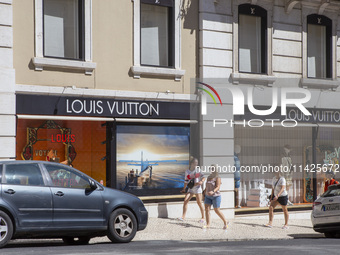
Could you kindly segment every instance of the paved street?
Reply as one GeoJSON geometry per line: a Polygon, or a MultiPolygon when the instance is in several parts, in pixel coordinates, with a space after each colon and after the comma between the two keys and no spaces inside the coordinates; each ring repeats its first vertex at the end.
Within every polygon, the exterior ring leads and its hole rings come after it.
{"type": "Polygon", "coordinates": [[[118,254],[212,254],[250,254],[273,255],[271,254],[282,255],[287,254],[291,255],[297,254],[302,255],[337,254],[340,248],[339,239],[312,238],[277,240],[237,241],[232,241],[228,242],[222,241],[218,242],[214,241],[170,241],[166,240],[158,241],[134,241],[128,244],[113,244],[108,242],[100,243],[95,243],[83,246],[66,246],[60,241],[44,242],[38,241],[12,244],[1,250],[1,255],[44,255],[48,254],[63,255],[95,254],[99,255],[118,254]]]}
{"type": "Polygon", "coordinates": [[[213,253],[228,254],[273,254],[274,249],[276,254],[315,254],[328,253],[333,254],[337,254],[340,247],[339,239],[328,239],[324,238],[323,234],[317,233],[313,230],[309,216],[310,212],[306,212],[292,213],[288,231],[282,229],[283,219],[281,214],[276,214],[274,221],[273,228],[267,228],[262,225],[267,222],[266,215],[241,217],[230,220],[230,226],[228,231],[223,231],[220,220],[214,219],[210,230],[204,231],[200,222],[196,219],[188,219],[183,222],[173,219],[150,218],[147,228],[144,231],[138,232],[133,242],[126,244],[117,244],[111,243],[107,237],[95,238],[90,240],[90,245],[74,246],[64,245],[60,239],[46,240],[17,240],[11,241],[9,245],[1,250],[1,255],[31,255],[43,255],[50,254],[63,255],[96,254],[100,255],[111,254],[195,254],[213,253]]]}

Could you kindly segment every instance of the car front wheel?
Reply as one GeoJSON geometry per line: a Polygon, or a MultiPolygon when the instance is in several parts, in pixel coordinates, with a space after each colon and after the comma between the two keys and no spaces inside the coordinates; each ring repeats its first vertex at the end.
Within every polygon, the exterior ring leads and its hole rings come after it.
{"type": "Polygon", "coordinates": [[[4,247],[10,240],[12,238],[13,232],[13,224],[10,218],[5,212],[1,211],[0,212],[0,248],[4,247]]]}
{"type": "Polygon", "coordinates": [[[137,231],[137,222],[135,217],[133,213],[129,210],[124,208],[120,208],[112,212],[110,216],[108,230],[108,237],[112,242],[125,243],[130,242],[134,237],[137,231]]]}

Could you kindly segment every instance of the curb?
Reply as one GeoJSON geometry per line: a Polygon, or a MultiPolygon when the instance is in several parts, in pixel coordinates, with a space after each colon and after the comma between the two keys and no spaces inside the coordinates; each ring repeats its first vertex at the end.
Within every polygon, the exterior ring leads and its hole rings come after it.
{"type": "MultiPolygon", "coordinates": [[[[246,239],[248,238],[232,239],[212,239],[208,240],[206,239],[202,239],[184,240],[182,239],[178,241],[195,242],[230,242],[247,241],[266,241],[271,240],[269,241],[278,240],[288,240],[295,239],[292,237],[288,237],[286,238],[261,238],[253,239],[255,238],[246,239]]],[[[175,241],[177,240],[173,240],[171,241],[175,241]]]]}

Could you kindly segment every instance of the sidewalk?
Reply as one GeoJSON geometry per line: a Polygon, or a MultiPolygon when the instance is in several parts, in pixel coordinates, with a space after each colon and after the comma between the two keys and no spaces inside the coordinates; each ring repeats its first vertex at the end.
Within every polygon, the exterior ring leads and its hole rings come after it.
{"type": "MultiPolygon", "coordinates": [[[[254,214],[238,216],[230,220],[228,231],[222,229],[223,225],[222,220],[213,218],[211,228],[205,231],[202,228],[203,224],[199,223],[199,219],[188,219],[182,222],[176,219],[162,218],[149,218],[148,224],[146,229],[137,233],[133,241],[157,241],[161,240],[194,241],[240,241],[263,240],[277,240],[288,239],[311,238],[324,238],[323,234],[318,233],[313,230],[310,218],[310,211],[305,211],[301,212],[290,212],[289,229],[285,230],[281,228],[284,224],[283,213],[274,213],[274,220],[272,228],[263,227],[268,221],[268,214],[264,213],[260,214],[254,214]]],[[[90,243],[112,243],[107,237],[98,237],[90,240],[90,243]]],[[[48,241],[42,239],[32,240],[30,239],[29,243],[43,243],[48,241]]],[[[27,240],[22,239],[10,241],[13,243],[25,243],[27,240]]],[[[60,243],[62,239],[52,239],[47,242],[52,242],[60,243]]]]}
{"type": "MultiPolygon", "coordinates": [[[[227,231],[222,230],[223,224],[220,219],[213,219],[212,221],[211,228],[205,231],[202,228],[203,224],[198,223],[199,219],[188,219],[183,222],[174,219],[150,218],[146,229],[137,233],[133,241],[160,240],[172,240],[195,241],[207,240],[224,241],[251,240],[269,240],[303,238],[312,238],[323,237],[323,234],[318,233],[313,230],[310,218],[310,211],[303,212],[290,213],[289,228],[286,230],[282,229],[284,222],[283,215],[280,213],[275,213],[273,225],[273,228],[269,228],[262,226],[268,222],[268,215],[266,214],[257,215],[237,216],[231,220],[227,231]]],[[[100,240],[95,239],[91,242],[96,242],[100,240]]],[[[106,241],[102,237],[100,241],[106,241]]]]}

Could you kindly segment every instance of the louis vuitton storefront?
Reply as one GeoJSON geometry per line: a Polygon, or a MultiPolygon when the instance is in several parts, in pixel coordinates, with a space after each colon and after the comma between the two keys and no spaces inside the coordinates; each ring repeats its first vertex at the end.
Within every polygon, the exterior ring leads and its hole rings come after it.
{"type": "Polygon", "coordinates": [[[190,137],[189,103],[177,102],[119,100],[108,98],[93,98],[18,94],[17,99],[17,127],[16,160],[50,160],[73,166],[107,186],[117,188],[141,196],[170,195],[168,196],[178,195],[183,186],[184,174],[188,164],[190,137]]]}
{"type": "MultiPolygon", "coordinates": [[[[257,115],[257,121],[253,121],[252,126],[245,126],[241,120],[234,128],[235,156],[239,161],[242,168],[250,171],[244,171],[240,174],[239,191],[239,200],[235,202],[235,206],[250,207],[267,207],[268,203],[267,195],[271,192],[272,183],[272,179],[275,175],[276,169],[283,169],[283,176],[286,178],[289,197],[289,205],[300,206],[310,204],[319,196],[324,193],[324,185],[326,178],[326,173],[331,171],[335,174],[335,178],[338,179],[340,175],[340,111],[336,109],[307,108],[311,115],[309,116],[304,115],[299,109],[289,108],[285,117],[296,122],[296,126],[292,127],[284,127],[283,125],[262,122],[257,115]],[[254,193],[259,190],[265,190],[262,197],[254,193]]],[[[275,119],[279,124],[283,117],[278,113],[266,118],[275,119]]],[[[246,114],[246,122],[253,117],[246,114]]]]}

